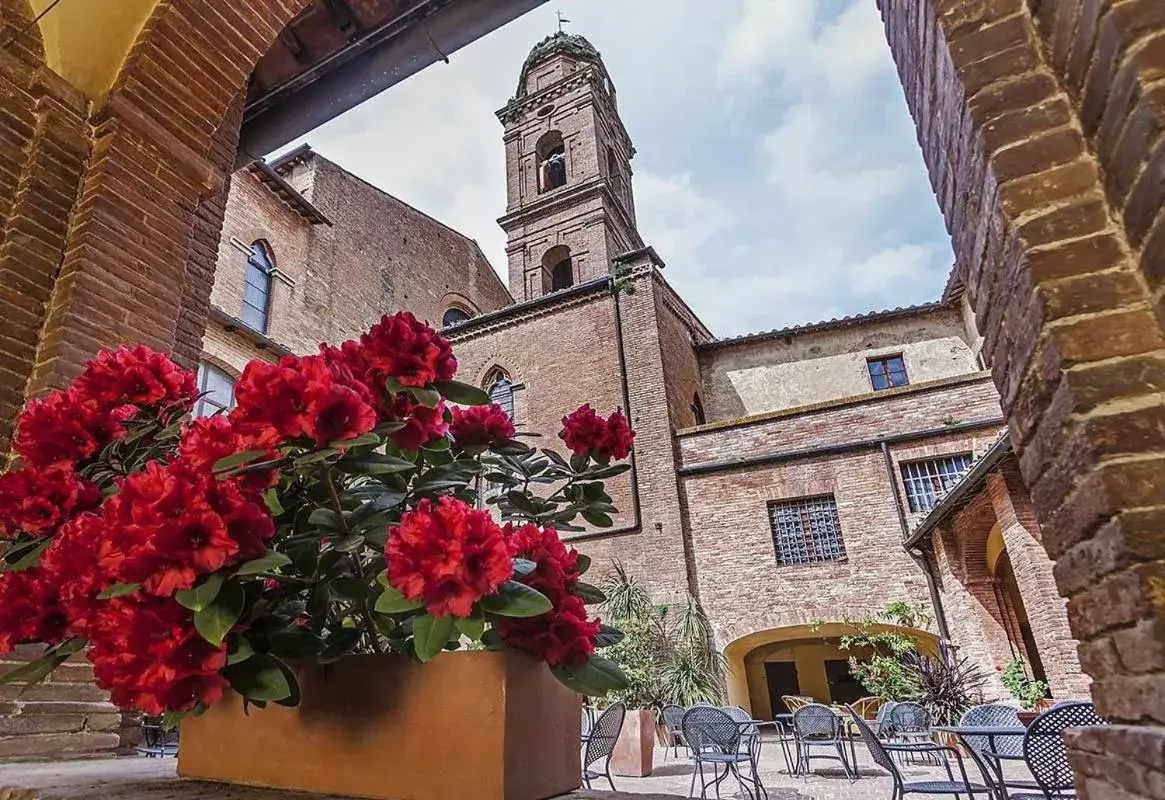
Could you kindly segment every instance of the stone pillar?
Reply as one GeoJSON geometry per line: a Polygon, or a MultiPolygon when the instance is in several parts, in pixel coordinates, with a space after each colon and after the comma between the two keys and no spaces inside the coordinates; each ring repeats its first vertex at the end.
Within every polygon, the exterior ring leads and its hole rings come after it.
{"type": "Polygon", "coordinates": [[[1119,724],[1073,739],[1081,796],[1091,798],[1165,797],[1165,564],[1165,411],[1160,392],[1165,383],[1162,285],[1165,280],[1165,105],[1162,101],[1164,5],[1157,0],[879,0],[888,35],[938,200],[952,235],[959,276],[970,298],[1020,462],[1068,610],[1099,711],[1119,724]]]}

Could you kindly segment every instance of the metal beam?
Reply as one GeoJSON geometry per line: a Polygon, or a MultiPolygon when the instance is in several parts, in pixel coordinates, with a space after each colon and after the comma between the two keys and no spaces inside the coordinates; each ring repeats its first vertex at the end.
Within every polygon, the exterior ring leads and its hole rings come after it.
{"type": "Polygon", "coordinates": [[[455,0],[429,16],[318,76],[306,85],[284,92],[274,104],[248,115],[241,132],[235,167],[239,168],[281,147],[439,60],[447,61],[450,54],[542,4],[546,0],[455,0]]]}

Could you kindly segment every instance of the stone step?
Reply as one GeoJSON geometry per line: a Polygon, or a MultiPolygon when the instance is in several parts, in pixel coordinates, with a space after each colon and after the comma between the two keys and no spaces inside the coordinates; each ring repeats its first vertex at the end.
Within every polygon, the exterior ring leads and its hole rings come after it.
{"type": "Polygon", "coordinates": [[[21,758],[60,757],[115,750],[120,742],[117,732],[99,732],[81,731],[65,733],[50,733],[26,735],[0,736],[0,758],[21,758]]]}
{"type": "Polygon", "coordinates": [[[108,694],[91,683],[43,683],[28,688],[10,685],[0,685],[0,700],[9,700],[30,702],[35,701],[63,701],[100,702],[108,699],[108,694]]]}

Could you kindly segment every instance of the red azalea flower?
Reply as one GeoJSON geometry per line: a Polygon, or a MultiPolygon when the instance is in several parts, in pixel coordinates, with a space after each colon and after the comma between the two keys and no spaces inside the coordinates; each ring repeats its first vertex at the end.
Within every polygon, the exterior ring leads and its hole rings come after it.
{"type": "Polygon", "coordinates": [[[604,462],[612,458],[623,459],[629,455],[634,435],[625,416],[618,409],[605,419],[599,416],[587,403],[562,419],[563,428],[558,435],[575,455],[594,458],[599,461],[604,462]]]}
{"type": "Polygon", "coordinates": [[[445,420],[445,403],[442,399],[435,408],[430,408],[419,403],[410,394],[400,393],[393,396],[391,405],[382,413],[382,421],[405,421],[405,427],[392,433],[390,437],[396,446],[402,450],[413,451],[435,439],[445,435],[449,428],[445,420]]]}
{"type": "Polygon", "coordinates": [[[230,414],[230,420],[238,434],[263,447],[278,445],[282,441],[306,434],[309,423],[308,416],[307,378],[298,369],[299,358],[287,355],[276,364],[254,361],[248,363],[234,388],[236,407],[230,414]]]}
{"type": "MultiPolygon", "coordinates": [[[[228,417],[221,415],[193,419],[183,430],[174,469],[187,471],[193,476],[213,476],[213,465],[220,460],[235,453],[255,449],[257,443],[238,434],[228,417]]],[[[268,488],[278,480],[274,470],[262,470],[239,475],[232,480],[247,489],[260,490],[268,488]]],[[[277,454],[273,449],[256,460],[273,460],[277,454]]]]}
{"type": "Polygon", "coordinates": [[[65,637],[67,620],[59,601],[59,588],[42,569],[36,567],[26,570],[0,573],[0,653],[11,652],[16,645],[26,642],[60,643],[65,637]]]}
{"type": "Polygon", "coordinates": [[[43,553],[39,567],[42,574],[59,588],[58,595],[61,608],[68,621],[67,630],[68,635],[85,636],[101,601],[96,597],[112,583],[100,567],[100,554],[107,545],[103,521],[98,515],[86,512],[61,526],[52,543],[43,553]]]}
{"type": "Polygon", "coordinates": [[[515,428],[507,413],[497,404],[464,408],[452,407],[452,422],[449,428],[456,443],[463,447],[480,447],[503,443],[514,436],[515,428]]]}
{"type": "Polygon", "coordinates": [[[567,596],[549,612],[541,616],[526,618],[502,618],[497,621],[498,632],[503,642],[510,646],[527,652],[553,666],[577,667],[582,665],[595,650],[594,639],[600,632],[600,623],[598,619],[588,621],[585,605],[579,597],[567,596]]]}
{"type": "Polygon", "coordinates": [[[0,535],[14,535],[19,532],[37,536],[51,535],[60,524],[78,513],[96,508],[101,503],[101,494],[95,484],[77,477],[71,464],[63,462],[44,467],[29,467],[0,475],[0,535]]]}
{"type": "Polygon", "coordinates": [[[562,543],[554,527],[543,528],[531,523],[515,527],[513,523],[506,523],[503,530],[510,554],[514,557],[521,557],[534,562],[537,566],[532,573],[522,578],[523,582],[543,593],[556,605],[572,592],[579,580],[577,552],[562,543]]]}
{"type": "Polygon", "coordinates": [[[426,499],[421,500],[415,511],[403,513],[400,525],[390,529],[385,551],[388,568],[388,582],[409,599],[422,599],[428,612],[434,616],[469,616],[476,601],[493,592],[512,575],[512,564],[501,530],[487,512],[475,509],[457,499],[442,497],[437,505],[426,499]]]}
{"type": "Polygon", "coordinates": [[[346,343],[342,350],[353,359],[358,359],[367,384],[379,393],[387,377],[394,377],[402,386],[419,387],[426,386],[436,381],[447,381],[453,379],[457,364],[448,341],[432,328],[419,321],[409,312],[403,311],[393,315],[386,315],[367,332],[361,335],[358,349],[354,343],[346,343]]]}
{"type": "Polygon", "coordinates": [[[41,399],[31,400],[17,420],[13,449],[27,465],[44,466],[60,461],[76,463],[87,459],[108,441],[103,435],[109,430],[108,420],[95,404],[81,402],[72,390],[52,392],[41,399]]]}
{"type": "Polygon", "coordinates": [[[81,396],[104,406],[134,405],[140,407],[178,405],[187,408],[192,406],[198,394],[195,374],[179,367],[166,355],[142,346],[131,348],[123,346],[113,351],[102,351],[88,363],[74,385],[81,396]]]}
{"type": "Polygon", "coordinates": [[[313,438],[319,447],[331,441],[354,438],[373,429],[378,421],[368,388],[356,380],[345,364],[329,351],[327,355],[303,357],[300,361],[300,369],[308,377],[307,394],[307,418],[306,433],[313,438]]]}
{"type": "Polygon", "coordinates": [[[113,702],[123,708],[136,708],[148,714],[190,710],[200,703],[211,705],[220,699],[227,683],[219,673],[226,663],[226,647],[210,645],[193,627],[193,613],[171,600],[137,593],[104,602],[90,630],[90,646],[86,655],[92,663],[97,683],[110,692],[113,702]]]}

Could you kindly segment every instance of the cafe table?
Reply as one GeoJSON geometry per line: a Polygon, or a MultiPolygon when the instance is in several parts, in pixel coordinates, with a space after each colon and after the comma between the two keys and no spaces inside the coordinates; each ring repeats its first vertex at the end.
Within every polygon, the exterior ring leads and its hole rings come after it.
{"type": "Polygon", "coordinates": [[[1008,754],[1000,753],[996,741],[1008,737],[1024,737],[1027,729],[1021,726],[977,726],[953,725],[951,726],[932,726],[931,731],[954,734],[959,737],[967,750],[981,767],[987,762],[988,769],[983,770],[996,794],[1003,800],[1007,800],[1006,786],[1024,789],[1037,789],[1037,785],[1031,781],[1023,781],[1007,780],[1003,774],[1002,761],[1025,762],[1022,754],[1008,754]],[[985,758],[965,741],[968,736],[985,737],[989,743],[985,751],[990,757],[985,758]]]}

